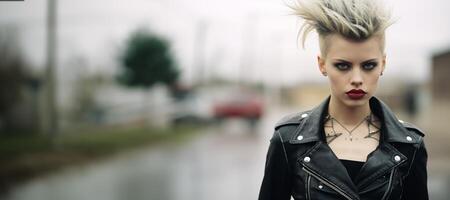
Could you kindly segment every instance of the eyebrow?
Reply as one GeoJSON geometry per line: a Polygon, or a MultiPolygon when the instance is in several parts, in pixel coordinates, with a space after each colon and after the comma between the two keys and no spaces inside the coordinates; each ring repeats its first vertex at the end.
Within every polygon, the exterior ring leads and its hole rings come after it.
{"type": "MultiPolygon", "coordinates": [[[[372,59],[367,60],[360,63],[362,64],[370,62],[374,62],[378,60],[376,58],[372,58],[372,59]]],[[[351,62],[341,59],[334,59],[337,61],[342,62],[348,64],[353,64],[351,62]]]]}

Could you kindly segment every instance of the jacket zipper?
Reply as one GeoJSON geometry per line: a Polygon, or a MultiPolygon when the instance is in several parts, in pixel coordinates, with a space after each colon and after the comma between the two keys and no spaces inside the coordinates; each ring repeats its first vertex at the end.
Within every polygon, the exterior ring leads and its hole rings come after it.
{"type": "Polygon", "coordinates": [[[306,189],[306,199],[309,200],[311,199],[310,190],[310,185],[311,175],[309,174],[307,174],[306,189]]]}
{"type": "MultiPolygon", "coordinates": [[[[331,188],[335,191],[342,195],[343,196],[347,199],[350,200],[354,200],[351,197],[346,194],[345,193],[344,191],[333,183],[321,177],[321,176],[310,170],[305,166],[302,168],[307,174],[311,175],[308,177],[312,176],[314,177],[323,183],[327,186],[331,188]]],[[[307,184],[309,185],[309,179],[307,184]]],[[[308,191],[309,193],[309,189],[308,187],[308,191]]],[[[309,195],[308,193],[307,196],[309,195]]]]}
{"type": "Polygon", "coordinates": [[[390,175],[389,182],[387,190],[383,196],[382,200],[386,200],[388,197],[392,189],[392,185],[393,175],[395,171],[395,167],[391,172],[390,175]]]}

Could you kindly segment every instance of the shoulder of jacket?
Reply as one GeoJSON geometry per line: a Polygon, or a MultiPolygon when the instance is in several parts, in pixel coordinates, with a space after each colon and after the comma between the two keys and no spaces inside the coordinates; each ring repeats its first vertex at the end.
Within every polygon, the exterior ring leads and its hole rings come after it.
{"type": "Polygon", "coordinates": [[[299,129],[305,121],[306,118],[308,117],[312,110],[305,110],[307,111],[303,111],[284,116],[275,124],[275,132],[278,136],[278,139],[283,143],[287,143],[293,138],[294,138],[299,129]]]}
{"type": "Polygon", "coordinates": [[[306,111],[304,111],[290,114],[283,117],[275,123],[275,130],[277,130],[281,128],[282,127],[292,125],[299,125],[305,117],[309,114],[310,110],[306,111]]]}
{"type": "Polygon", "coordinates": [[[404,127],[410,132],[414,133],[422,137],[426,136],[425,135],[423,131],[415,125],[409,122],[404,122],[406,121],[399,120],[404,127]]]}
{"type": "Polygon", "coordinates": [[[288,115],[287,115],[280,119],[275,125],[275,131],[278,132],[280,138],[283,142],[287,142],[288,141],[293,137],[297,130],[300,125],[303,121],[309,114],[310,111],[305,111],[301,112],[295,113],[288,115]]]}

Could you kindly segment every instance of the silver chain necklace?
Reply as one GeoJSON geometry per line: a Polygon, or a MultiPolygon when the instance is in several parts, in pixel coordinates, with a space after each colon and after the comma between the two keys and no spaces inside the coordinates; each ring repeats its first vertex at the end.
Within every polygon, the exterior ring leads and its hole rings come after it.
{"type": "Polygon", "coordinates": [[[373,122],[372,117],[372,113],[371,113],[360,121],[354,128],[350,130],[348,129],[341,123],[333,117],[332,118],[329,114],[325,119],[325,121],[331,120],[331,126],[324,126],[327,127],[331,127],[332,131],[332,133],[328,134],[326,134],[326,138],[328,139],[328,143],[330,143],[338,137],[342,135],[343,133],[335,131],[335,127],[334,122],[338,123],[339,125],[347,131],[348,135],[345,139],[348,140],[353,141],[353,138],[352,133],[362,124],[366,121],[367,121],[368,135],[363,138],[371,138],[377,140],[378,140],[374,135],[378,133],[379,133],[379,127],[376,126],[373,122]],[[370,127],[370,125],[374,126],[377,130],[373,132],[371,132],[370,127]]]}

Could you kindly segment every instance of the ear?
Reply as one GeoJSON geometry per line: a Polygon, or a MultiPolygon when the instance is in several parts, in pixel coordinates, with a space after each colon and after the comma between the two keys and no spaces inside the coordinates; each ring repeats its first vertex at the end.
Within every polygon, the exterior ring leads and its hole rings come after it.
{"type": "Polygon", "coordinates": [[[323,58],[319,55],[318,54],[317,58],[319,70],[321,73],[325,75],[326,74],[327,74],[325,67],[325,59],[323,58]]]}
{"type": "Polygon", "coordinates": [[[382,64],[381,62],[382,66],[381,64],[382,70],[381,68],[381,73],[382,75],[385,69],[386,61],[386,54],[383,55],[382,64]]]}

